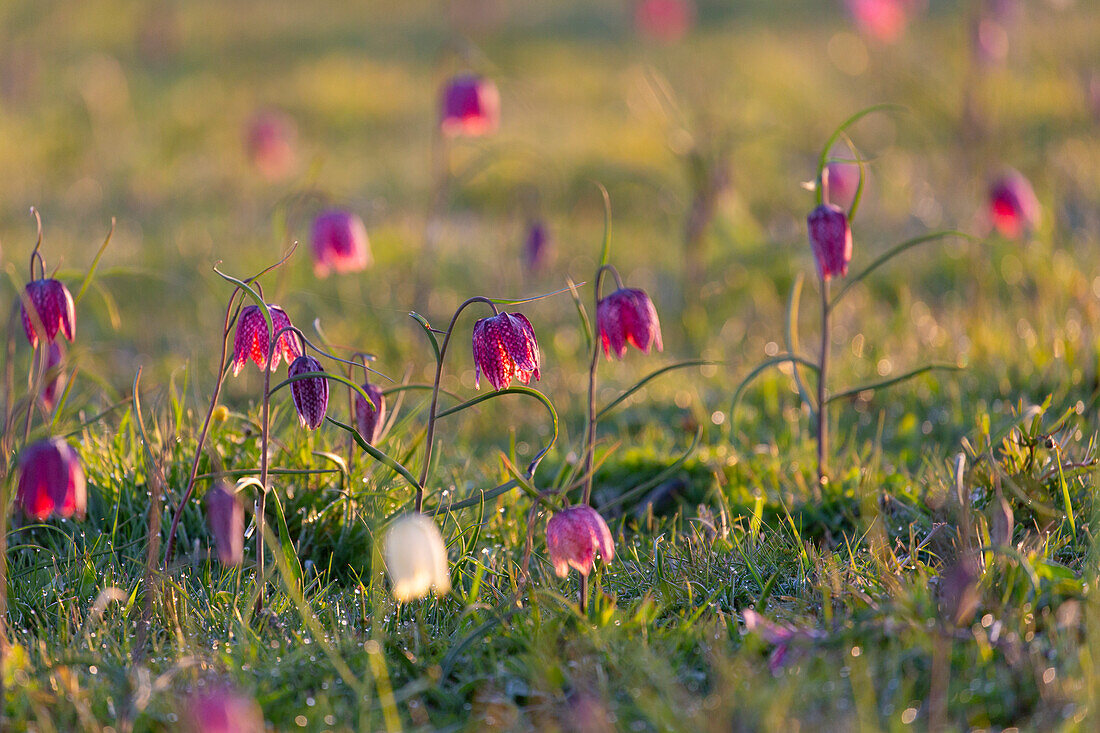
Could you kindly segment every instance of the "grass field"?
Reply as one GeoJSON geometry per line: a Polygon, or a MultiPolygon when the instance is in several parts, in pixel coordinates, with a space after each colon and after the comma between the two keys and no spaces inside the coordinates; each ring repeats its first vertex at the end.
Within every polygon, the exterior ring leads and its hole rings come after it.
{"type": "MultiPolygon", "coordinates": [[[[13,310],[4,357],[7,620],[0,729],[48,731],[175,730],[205,691],[228,688],[257,703],[271,730],[1097,730],[1100,720],[1096,439],[1100,418],[1100,97],[1100,8],[1095,3],[1024,0],[1004,23],[1007,55],[997,63],[975,58],[971,22],[983,3],[928,2],[894,44],[862,36],[840,3],[697,0],[695,29],[673,44],[639,37],[629,2],[346,3],[15,0],[0,8],[0,287],[17,309],[42,212],[45,266],[76,295],[115,219],[110,241],[76,309],[76,339],[66,346],[67,395],[52,412],[33,410],[24,440],[32,356],[13,310]],[[334,424],[302,430],[287,387],[272,396],[266,592],[258,604],[252,484],[245,480],[247,538],[241,567],[221,566],[203,508],[215,474],[256,478],[261,464],[263,374],[251,365],[225,383],[171,558],[163,555],[219,373],[223,315],[234,289],[213,267],[243,279],[274,263],[298,240],[289,262],[261,278],[266,301],[280,305],[310,341],[373,354],[394,422],[377,447],[417,475],[423,466],[435,355],[412,310],[441,330],[466,298],[552,296],[513,307],[531,319],[542,351],[540,391],[557,409],[556,441],[525,490],[510,481],[556,433],[543,404],[517,393],[438,420],[424,502],[447,543],[452,589],[445,597],[396,603],[378,542],[394,518],[412,510],[412,482],[361,450],[334,424]],[[555,576],[544,531],[552,512],[581,500],[590,349],[569,281],[593,318],[593,284],[606,228],[599,183],[611,203],[610,257],[629,287],[646,289],[660,315],[665,350],[599,363],[593,505],[609,523],[617,555],[591,574],[587,608],[578,608],[578,575],[555,576]],[[764,361],[794,350],[816,364],[820,342],[819,282],[805,229],[821,147],[846,118],[883,103],[847,130],[867,166],[848,281],[831,319],[829,479],[818,492],[813,412],[789,363],[753,373],[764,361]],[[28,521],[12,506],[23,446],[49,435],[65,437],[78,452],[88,483],[87,518],[28,521]],[[437,129],[440,85],[466,68],[494,79],[501,93],[501,125],[495,135],[442,142],[437,129]],[[375,263],[364,272],[315,278],[309,250],[311,218],[328,204],[353,210],[365,220],[375,263]],[[1033,232],[1016,239],[989,230],[989,183],[1011,167],[1032,181],[1043,215],[1033,232]],[[246,152],[245,129],[258,110],[279,110],[297,126],[293,168],[276,181],[259,174],[246,152]],[[537,272],[524,265],[526,223],[545,220],[554,257],[537,272]],[[693,198],[706,181],[720,180],[696,245],[684,244],[693,198]],[[932,238],[855,278],[897,243],[953,229],[965,235],[932,238]],[[940,366],[877,391],[859,387],[940,366]]],[[[475,391],[470,329],[489,312],[479,303],[460,316],[442,374],[442,409],[492,391],[475,391]]],[[[333,380],[329,416],[349,424],[347,388],[333,380]]],[[[814,390],[813,368],[796,375],[814,390]]]]}

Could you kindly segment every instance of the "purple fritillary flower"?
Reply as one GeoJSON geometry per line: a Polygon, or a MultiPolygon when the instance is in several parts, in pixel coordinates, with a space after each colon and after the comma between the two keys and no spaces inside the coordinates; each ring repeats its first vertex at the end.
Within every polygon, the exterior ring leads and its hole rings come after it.
{"type": "Polygon", "coordinates": [[[659,351],[664,350],[659,320],[655,307],[647,294],[641,289],[620,288],[597,303],[597,325],[605,353],[609,360],[613,353],[616,358],[623,359],[627,349],[627,344],[631,344],[647,355],[653,346],[659,351]]]}
{"type": "Polygon", "coordinates": [[[354,416],[358,431],[367,443],[373,445],[381,438],[386,419],[386,403],[385,398],[380,387],[367,382],[362,385],[363,390],[370,396],[370,400],[365,399],[361,394],[356,393],[354,403],[354,416]]]}
{"type": "MultiPolygon", "coordinates": [[[[314,377],[297,380],[290,384],[294,403],[301,425],[315,431],[323,422],[327,408],[329,395],[328,380],[324,377],[314,377]]],[[[318,360],[308,355],[300,355],[289,365],[288,376],[292,377],[302,374],[324,371],[318,360]]]]}
{"type": "Polygon", "coordinates": [[[612,562],[615,553],[612,536],[604,519],[590,506],[583,504],[570,507],[555,514],[547,523],[546,536],[547,548],[556,574],[560,577],[566,577],[571,567],[586,577],[591,572],[597,551],[605,562],[612,562]]]}
{"type": "Polygon", "coordinates": [[[339,274],[360,271],[366,268],[372,261],[368,237],[362,219],[357,215],[347,211],[334,209],[322,212],[315,218],[312,229],[312,247],[315,276],[324,278],[332,271],[339,274]]]}
{"type": "MultiPolygon", "coordinates": [[[[239,316],[234,342],[233,374],[236,376],[250,358],[261,370],[267,368],[270,335],[262,312],[258,306],[250,305],[242,309],[239,316]]],[[[296,333],[286,331],[280,336],[270,366],[273,372],[278,366],[282,357],[288,364],[304,352],[301,343],[296,333]]],[[[281,308],[268,304],[274,334],[291,325],[290,319],[281,308]]]]}
{"type": "Polygon", "coordinates": [[[524,384],[528,384],[532,375],[536,381],[540,378],[540,351],[531,323],[526,317],[519,313],[502,312],[495,316],[478,320],[475,324],[472,337],[475,366],[475,387],[480,388],[480,378],[482,371],[494,389],[500,390],[511,384],[512,378],[517,378],[524,384]]]}
{"type": "Polygon", "coordinates": [[[60,331],[69,341],[73,341],[75,334],[75,311],[72,297],[66,286],[59,281],[51,278],[44,278],[28,283],[25,288],[25,295],[20,304],[22,324],[28,340],[33,348],[37,348],[41,336],[49,342],[53,342],[60,331]],[[32,305],[39,321],[38,325],[27,309],[28,302],[32,305]]]}
{"type": "Polygon", "coordinates": [[[236,566],[241,564],[243,557],[244,529],[244,508],[243,503],[237,493],[223,482],[217,482],[207,494],[206,501],[206,518],[214,539],[219,559],[222,564],[228,566],[236,566]]]}
{"type": "Polygon", "coordinates": [[[487,135],[496,131],[499,126],[500,108],[500,97],[496,85],[491,81],[472,74],[464,74],[452,78],[445,86],[442,92],[440,126],[442,132],[446,137],[466,136],[470,137],[487,135]]]}
{"type": "Polygon", "coordinates": [[[818,206],[807,217],[809,239],[816,261],[819,275],[826,282],[836,276],[846,276],[852,253],[852,237],[846,214],[838,206],[826,203],[818,206]]]}
{"type": "Polygon", "coordinates": [[[50,438],[33,444],[24,450],[19,462],[19,474],[16,501],[26,515],[37,520],[44,520],[53,513],[66,518],[75,515],[82,519],[86,510],[87,499],[85,479],[79,458],[71,446],[60,438],[50,438]]]}

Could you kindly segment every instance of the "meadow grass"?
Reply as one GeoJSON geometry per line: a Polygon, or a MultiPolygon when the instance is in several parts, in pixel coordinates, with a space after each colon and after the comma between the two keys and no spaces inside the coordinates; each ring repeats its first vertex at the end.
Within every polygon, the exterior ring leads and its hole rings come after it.
{"type": "MultiPolygon", "coordinates": [[[[1088,730],[1096,727],[1097,575],[1094,512],[1100,313],[1100,146],[1080,80],[1100,68],[1098,8],[1027,3],[1004,65],[970,78],[964,11],[938,2],[892,47],[858,40],[839,6],[802,2],[700,3],[696,33],[673,47],[638,42],[625,3],[514,4],[502,25],[461,38],[433,2],[370,10],[334,3],[11,3],[0,11],[0,237],[8,298],[15,300],[35,238],[29,205],[44,213],[46,265],[78,284],[111,223],[118,226],[79,312],[70,391],[49,431],[77,445],[90,485],[87,519],[8,524],[8,636],[2,713],[13,730],[172,730],[194,693],[227,683],[256,699],[274,730],[611,730],[1088,730]],[[612,258],[629,284],[647,289],[662,317],[665,352],[601,363],[597,406],[609,405],[649,373],[684,360],[706,361],[659,375],[609,410],[598,426],[593,502],[612,526],[618,555],[593,573],[590,609],[578,611],[576,577],[557,579],[545,553],[546,512],[519,488],[436,517],[449,549],[454,589],[446,597],[397,605],[388,594],[377,538],[413,498],[408,482],[355,448],[331,423],[310,434],[300,428],[286,389],[273,398],[268,560],[277,564],[262,608],[256,609],[252,525],[242,568],[222,569],[203,513],[203,496],[216,472],[258,473],[261,375],[250,367],[228,382],[167,570],[146,574],[152,488],[162,482],[161,543],[186,482],[216,375],[222,313],[232,289],[210,269],[254,273],[308,234],[317,194],[361,213],[376,260],[366,273],[315,280],[305,247],[264,280],[265,293],[309,335],[376,354],[375,368],[398,382],[431,383],[435,362],[412,310],[440,329],[467,296],[524,297],[591,280],[599,261],[604,211],[596,180],[612,199],[612,258]],[[832,393],[936,363],[955,365],[879,391],[858,391],[832,405],[831,480],[815,500],[814,427],[789,367],[762,372],[730,410],[735,390],[758,363],[787,349],[789,293],[805,277],[794,333],[815,359],[817,288],[804,224],[819,146],[853,112],[883,102],[905,111],[870,116],[850,132],[868,164],[867,192],[855,223],[853,273],[898,242],[944,228],[981,235],[927,243],[891,261],[850,290],[833,315],[832,393]],[[502,90],[502,128],[496,137],[456,143],[451,164],[458,180],[431,212],[436,91],[458,63],[449,48],[465,48],[502,90]],[[284,109],[299,125],[299,166],[291,180],[271,184],[251,170],[242,143],[245,120],[260,106],[284,109]],[[730,160],[730,183],[707,230],[702,278],[686,281],[682,237],[692,193],[691,151],[730,160]],[[988,181],[1010,165],[1033,180],[1045,216],[1025,242],[985,234],[980,223],[988,181]],[[523,268],[524,206],[535,190],[557,257],[539,274],[523,268]],[[991,542],[998,487],[1015,514],[1011,543],[991,542]],[[783,649],[745,624],[749,609],[795,633],[783,649]],[[138,41],[167,13],[169,32],[152,51],[138,41]],[[535,536],[527,578],[522,565],[530,522],[535,536]],[[429,226],[437,246],[420,256],[429,226]]],[[[543,406],[513,394],[441,420],[426,507],[471,498],[510,479],[501,456],[521,467],[552,435],[543,406]]],[[[551,489],[582,459],[588,351],[569,292],[523,306],[544,350],[541,389],[558,408],[560,435],[532,482],[551,489]]],[[[429,392],[409,389],[380,448],[416,471],[422,459],[429,392]]],[[[467,315],[461,320],[442,380],[444,408],[475,395],[467,315]]],[[[31,358],[16,324],[9,354],[17,404],[31,358]]],[[[348,423],[345,389],[334,384],[329,414],[348,423]]]]}

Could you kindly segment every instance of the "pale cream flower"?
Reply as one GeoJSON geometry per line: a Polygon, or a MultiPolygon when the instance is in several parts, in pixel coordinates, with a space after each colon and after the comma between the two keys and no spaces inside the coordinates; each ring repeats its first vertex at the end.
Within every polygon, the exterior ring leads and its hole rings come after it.
{"type": "Polygon", "coordinates": [[[438,597],[448,593],[451,587],[446,547],[439,529],[431,519],[421,514],[411,514],[396,521],[387,532],[383,543],[385,564],[391,580],[393,596],[400,603],[422,598],[432,591],[438,597]]]}

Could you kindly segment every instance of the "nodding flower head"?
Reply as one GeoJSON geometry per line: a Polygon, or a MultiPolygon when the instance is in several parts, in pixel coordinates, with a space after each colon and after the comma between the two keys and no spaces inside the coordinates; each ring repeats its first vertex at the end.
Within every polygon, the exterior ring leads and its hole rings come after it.
{"type": "Polygon", "coordinates": [[[361,271],[371,263],[371,254],[366,229],[361,218],[356,214],[342,210],[328,210],[318,215],[314,221],[312,229],[312,245],[315,276],[324,277],[331,271],[342,273],[361,271]]]}
{"type": "Polygon", "coordinates": [[[1004,237],[1017,238],[1038,226],[1041,221],[1041,209],[1030,183],[1023,175],[1013,170],[1006,173],[991,186],[989,194],[989,216],[992,224],[1004,237]]]}
{"type": "Polygon", "coordinates": [[[566,509],[555,514],[547,523],[546,536],[547,548],[556,573],[559,577],[566,577],[571,567],[586,577],[593,568],[596,551],[606,563],[614,559],[614,543],[609,529],[603,518],[591,507],[586,504],[580,504],[566,509]]]}
{"type": "Polygon", "coordinates": [[[441,534],[435,523],[425,515],[417,513],[397,519],[387,532],[383,542],[385,564],[393,585],[392,591],[396,601],[405,602],[421,598],[432,592],[438,597],[447,594],[451,587],[446,547],[441,534]]]}
{"type": "Polygon", "coordinates": [[[444,135],[449,137],[462,136],[481,136],[495,132],[499,125],[500,107],[500,97],[497,88],[493,82],[472,74],[464,74],[452,78],[446,85],[442,93],[440,127],[444,135]]]}
{"type": "Polygon", "coordinates": [[[87,499],[85,479],[79,458],[71,446],[61,438],[51,438],[33,444],[25,449],[19,461],[19,475],[16,502],[27,516],[43,521],[53,513],[67,518],[76,515],[81,518],[85,515],[87,499]]]}
{"type": "Polygon", "coordinates": [[[825,203],[816,207],[807,217],[809,239],[816,261],[819,275],[825,282],[836,276],[846,276],[852,253],[852,237],[846,213],[834,204],[825,203]]]}
{"type": "Polygon", "coordinates": [[[235,566],[241,564],[243,557],[244,527],[244,509],[243,504],[236,492],[219,480],[207,494],[206,501],[206,518],[214,539],[219,559],[222,564],[228,566],[235,566]]]}
{"type": "Polygon", "coordinates": [[[32,348],[36,348],[42,336],[49,342],[53,342],[60,331],[70,342],[75,337],[75,312],[73,299],[67,287],[57,279],[43,278],[28,283],[21,299],[21,318],[25,333],[32,348]],[[32,306],[37,317],[37,321],[28,310],[28,303],[32,306]]]}
{"type": "MultiPolygon", "coordinates": [[[[313,430],[318,428],[324,420],[329,398],[329,390],[327,377],[312,377],[297,380],[291,383],[293,400],[301,425],[313,430]]],[[[313,372],[323,372],[323,368],[317,359],[308,355],[300,355],[290,365],[288,371],[290,377],[313,372]]]]}
{"type": "Polygon", "coordinates": [[[513,378],[517,378],[524,384],[528,384],[532,375],[536,381],[540,378],[540,350],[530,321],[523,314],[502,312],[495,316],[478,320],[475,324],[472,337],[475,366],[475,387],[480,388],[480,378],[482,371],[494,389],[500,390],[510,385],[513,378]]]}
{"type": "Polygon", "coordinates": [[[373,445],[382,437],[382,433],[386,419],[386,403],[385,398],[380,387],[366,382],[362,386],[363,391],[369,394],[370,400],[365,399],[361,394],[355,393],[354,415],[358,431],[366,442],[373,445]]]}
{"type": "Polygon", "coordinates": [[[647,355],[653,346],[659,351],[664,350],[659,320],[655,307],[649,297],[643,290],[637,289],[621,288],[601,299],[597,305],[597,323],[600,336],[606,356],[610,359],[612,355],[622,360],[627,350],[627,344],[631,344],[647,355]]]}
{"type": "MultiPolygon", "coordinates": [[[[258,306],[250,305],[242,309],[239,316],[234,343],[233,374],[237,375],[249,358],[262,370],[268,367],[267,363],[270,343],[267,325],[262,312],[258,306]]],[[[304,352],[297,334],[287,330],[280,336],[269,367],[273,372],[278,366],[282,357],[288,364],[304,352]]],[[[290,318],[281,308],[268,304],[274,334],[291,326],[290,318]]]]}

